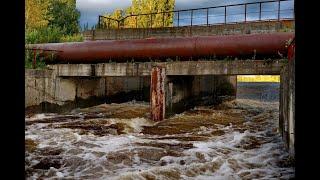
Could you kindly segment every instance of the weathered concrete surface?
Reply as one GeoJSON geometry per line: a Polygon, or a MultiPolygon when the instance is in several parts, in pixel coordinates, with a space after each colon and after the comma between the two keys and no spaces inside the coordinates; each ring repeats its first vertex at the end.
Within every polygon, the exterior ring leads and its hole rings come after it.
{"type": "Polygon", "coordinates": [[[56,89],[56,77],[54,71],[50,70],[32,70],[26,69],[25,74],[25,107],[31,106],[33,105],[37,105],[44,101],[51,102],[56,102],[56,89]]]}
{"type": "Polygon", "coordinates": [[[101,102],[96,99],[103,99],[105,95],[105,81],[103,78],[95,77],[87,77],[83,78],[79,77],[72,78],[68,77],[66,78],[57,76],[57,72],[54,70],[38,70],[26,69],[25,74],[25,108],[29,107],[41,105],[38,109],[45,111],[49,111],[53,108],[64,105],[70,106],[70,108],[75,107],[81,103],[86,103],[82,100],[88,100],[94,98],[94,101],[101,102]]]}
{"type": "Polygon", "coordinates": [[[289,60],[288,64],[282,69],[280,77],[280,83],[281,81],[280,88],[280,104],[279,129],[280,131],[292,157],[294,157],[295,151],[295,60],[293,59],[294,60],[289,60]]]}
{"type": "Polygon", "coordinates": [[[271,21],[251,22],[231,24],[227,24],[206,26],[180,27],[154,28],[138,28],[116,29],[92,30],[82,32],[86,40],[105,40],[128,39],[141,39],[153,37],[153,38],[172,37],[180,37],[201,36],[216,35],[239,34],[262,33],[279,32],[288,31],[293,32],[295,27],[294,20],[283,20],[281,21],[271,21]]]}
{"type": "Polygon", "coordinates": [[[129,101],[134,99],[148,101],[150,93],[150,77],[146,76],[142,77],[113,77],[73,76],[75,77],[57,76],[58,72],[54,70],[36,70],[26,69],[25,78],[25,108],[40,105],[43,107],[37,107],[38,110],[49,111],[56,109],[62,109],[58,106],[66,106],[69,108],[74,108],[80,105],[84,108],[88,102],[88,106],[106,102],[122,102],[129,101]],[[94,101],[98,101],[95,104],[94,101]]]}
{"type": "Polygon", "coordinates": [[[160,66],[166,68],[166,75],[251,75],[278,75],[283,65],[284,60],[274,60],[270,61],[262,60],[225,60],[207,61],[201,60],[203,61],[183,61],[161,62],[144,62],[122,63],[112,63],[90,64],[81,64],[81,67],[77,69],[79,65],[73,64],[57,64],[48,66],[52,69],[56,69],[58,73],[57,76],[92,76],[94,75],[99,77],[110,76],[150,76],[151,68],[154,66],[160,66]],[[76,69],[79,71],[80,72],[76,72],[76,69]]]}

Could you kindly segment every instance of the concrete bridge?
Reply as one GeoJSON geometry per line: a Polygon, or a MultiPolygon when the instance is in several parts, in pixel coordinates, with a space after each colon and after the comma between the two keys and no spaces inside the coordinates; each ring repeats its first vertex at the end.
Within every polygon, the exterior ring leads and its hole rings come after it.
{"type": "MultiPolygon", "coordinates": [[[[151,118],[157,122],[173,114],[199,104],[212,104],[221,102],[226,97],[233,99],[236,97],[236,88],[237,80],[236,75],[281,75],[280,100],[280,130],[291,152],[294,154],[294,55],[289,61],[285,59],[265,60],[217,60],[211,59],[191,61],[144,62],[85,64],[60,64],[48,65],[48,70],[26,70],[26,108],[31,108],[41,104],[42,110],[50,110],[52,106],[56,109],[60,107],[71,106],[87,106],[107,102],[114,102],[118,99],[128,98],[123,100],[130,100],[135,99],[139,100],[150,101],[151,111],[151,118]]],[[[194,27],[194,29],[183,27],[171,29],[166,28],[149,30],[140,29],[132,30],[128,29],[108,30],[93,33],[88,39],[94,40],[101,39],[112,39],[158,37],[167,37],[190,36],[219,34],[216,29],[221,29],[222,34],[260,33],[294,31],[294,21],[274,21],[272,22],[257,22],[234,25],[223,25],[207,27],[194,27]],[[136,35],[132,35],[132,31],[136,31],[136,35]]]]}
{"type": "Polygon", "coordinates": [[[152,120],[160,121],[169,115],[173,114],[180,110],[184,110],[189,107],[188,104],[189,99],[192,99],[192,104],[196,105],[194,101],[197,98],[201,99],[203,95],[214,97],[218,96],[227,96],[236,97],[236,75],[279,75],[284,65],[286,60],[275,60],[268,62],[261,60],[246,60],[224,61],[208,61],[187,61],[165,62],[120,63],[83,64],[61,64],[49,65],[48,68],[53,70],[56,77],[69,79],[73,77],[89,77],[98,80],[105,77],[137,77],[146,76],[151,80],[149,84],[150,90],[151,113],[152,120]],[[220,91],[219,95],[215,91],[220,88],[226,88],[220,91]],[[220,80],[219,85],[212,80],[220,80]],[[222,84],[227,84],[222,87],[219,86],[222,84]],[[205,85],[199,86],[201,82],[205,85]],[[161,101],[166,102],[160,104],[161,101]]]}

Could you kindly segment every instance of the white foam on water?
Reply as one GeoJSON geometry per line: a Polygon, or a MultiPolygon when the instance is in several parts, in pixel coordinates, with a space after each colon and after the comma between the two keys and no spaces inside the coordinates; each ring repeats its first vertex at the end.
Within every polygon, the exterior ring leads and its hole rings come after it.
{"type": "MultiPolygon", "coordinates": [[[[55,179],[60,178],[83,179],[144,179],[148,176],[160,179],[173,179],[177,177],[184,179],[241,179],[245,178],[250,179],[277,179],[282,178],[286,179],[294,176],[294,167],[281,168],[277,166],[278,160],[289,156],[284,150],[284,146],[279,135],[271,135],[271,137],[264,137],[269,129],[276,127],[277,123],[273,123],[278,116],[270,114],[266,111],[270,111],[276,114],[278,109],[278,103],[261,102],[248,100],[240,100],[236,103],[229,103],[230,107],[243,109],[256,112],[263,117],[261,114],[265,113],[267,120],[262,131],[256,131],[252,132],[248,130],[241,131],[235,130],[236,125],[216,125],[217,129],[224,131],[224,134],[201,141],[186,141],[194,146],[181,151],[179,155],[169,154],[164,154],[159,161],[147,160],[139,156],[139,149],[160,151],[165,152],[169,150],[156,147],[147,146],[148,144],[157,143],[163,143],[171,145],[177,145],[186,142],[170,138],[184,136],[192,136],[192,133],[180,135],[168,135],[160,136],[169,138],[159,140],[157,135],[145,135],[141,133],[143,126],[151,126],[155,124],[144,118],[120,119],[103,119],[111,124],[118,123],[123,123],[127,126],[128,130],[127,134],[98,136],[91,134],[81,134],[78,129],[58,128],[59,129],[51,128],[46,124],[33,124],[26,127],[26,138],[34,140],[38,142],[37,149],[46,148],[61,148],[62,152],[59,156],[63,156],[63,162],[69,164],[53,170],[53,175],[47,178],[55,179]],[[242,148],[254,137],[256,141],[263,143],[259,146],[247,149],[242,148]],[[119,163],[111,161],[108,157],[109,152],[120,159],[119,163]],[[145,146],[136,145],[141,142],[145,146]],[[66,153],[72,150],[76,152],[73,153],[66,153]]],[[[30,161],[32,166],[40,162],[40,158],[35,153],[29,153],[25,160],[30,161]]],[[[27,179],[36,179],[42,175],[40,170],[32,173],[27,179]]],[[[213,130],[203,126],[199,128],[199,132],[205,133],[213,130]]],[[[245,126],[261,126],[252,121],[248,121],[245,126]]],[[[47,116],[43,114],[34,117],[43,118],[47,116]]],[[[183,113],[175,116],[185,117],[183,113]]],[[[149,156],[157,156],[157,154],[152,154],[149,156]]]]}

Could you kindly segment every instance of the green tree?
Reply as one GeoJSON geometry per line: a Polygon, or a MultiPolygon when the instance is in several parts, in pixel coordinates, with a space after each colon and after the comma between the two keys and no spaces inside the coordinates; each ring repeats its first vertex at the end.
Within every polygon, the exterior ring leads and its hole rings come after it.
{"type": "Polygon", "coordinates": [[[52,26],[56,26],[60,28],[63,32],[65,34],[69,35],[80,32],[79,31],[79,23],[80,13],[76,8],[76,0],[50,0],[51,2],[51,7],[48,13],[52,16],[52,18],[47,25],[52,26]]]}

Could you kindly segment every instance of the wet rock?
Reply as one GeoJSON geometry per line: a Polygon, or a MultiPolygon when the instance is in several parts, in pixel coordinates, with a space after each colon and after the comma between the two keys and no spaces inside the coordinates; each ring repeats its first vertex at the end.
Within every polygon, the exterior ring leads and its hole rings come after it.
{"type": "Polygon", "coordinates": [[[179,163],[181,165],[185,165],[187,163],[183,160],[180,160],[179,163]]]}
{"type": "Polygon", "coordinates": [[[232,159],[228,159],[227,161],[229,165],[229,166],[233,171],[237,172],[242,169],[238,162],[236,161],[238,160],[232,159]]]}
{"type": "Polygon", "coordinates": [[[246,150],[253,149],[261,147],[262,143],[263,144],[267,142],[261,137],[260,138],[253,136],[246,136],[248,137],[244,137],[236,147],[245,149],[246,150]]]}
{"type": "Polygon", "coordinates": [[[206,160],[204,154],[200,153],[201,152],[197,152],[195,153],[196,157],[201,161],[199,162],[205,162],[206,160]]]}
{"type": "Polygon", "coordinates": [[[145,173],[141,175],[147,180],[155,180],[158,178],[154,175],[149,173],[145,173]]]}
{"type": "Polygon", "coordinates": [[[53,167],[57,169],[58,169],[62,166],[63,162],[62,161],[62,157],[56,156],[47,156],[49,157],[45,157],[41,159],[39,163],[33,166],[32,168],[37,169],[50,169],[48,168],[53,167]]]}
{"type": "Polygon", "coordinates": [[[95,134],[93,135],[103,136],[111,134],[112,135],[116,135],[123,134],[124,128],[125,130],[124,124],[120,123],[112,124],[108,124],[110,123],[109,121],[101,120],[89,120],[87,121],[80,122],[74,123],[75,122],[70,123],[67,123],[59,125],[57,128],[62,128],[79,129],[81,134],[85,134],[90,133],[95,134]]]}
{"type": "Polygon", "coordinates": [[[215,130],[210,133],[212,136],[220,136],[226,133],[222,130],[215,130]]]}
{"type": "Polygon", "coordinates": [[[293,167],[295,166],[295,160],[292,158],[288,156],[289,157],[286,157],[282,159],[277,162],[277,165],[282,168],[293,167]]]}
{"type": "Polygon", "coordinates": [[[107,154],[106,158],[107,158],[108,161],[114,164],[118,164],[122,163],[126,165],[132,165],[132,163],[133,153],[131,152],[125,151],[121,151],[123,152],[114,152],[107,154]]]}
{"type": "Polygon", "coordinates": [[[63,151],[63,149],[59,148],[54,148],[47,147],[39,149],[36,151],[43,156],[53,156],[60,155],[63,151]]]}
{"type": "Polygon", "coordinates": [[[66,152],[66,153],[70,154],[75,155],[82,153],[83,151],[83,150],[78,148],[76,149],[71,149],[66,152]]]}
{"type": "Polygon", "coordinates": [[[160,166],[164,166],[168,164],[167,163],[165,160],[161,160],[160,162],[160,166]]]}
{"type": "Polygon", "coordinates": [[[174,151],[170,150],[156,149],[144,149],[140,148],[142,149],[137,149],[138,151],[138,156],[143,160],[159,161],[162,157],[167,156],[173,156],[177,157],[182,155],[181,153],[174,151]]]}
{"type": "Polygon", "coordinates": [[[65,165],[66,167],[70,167],[72,169],[70,170],[75,170],[75,169],[85,165],[87,162],[87,161],[79,157],[75,156],[71,156],[71,157],[65,159],[64,162],[65,160],[65,165]]]}

